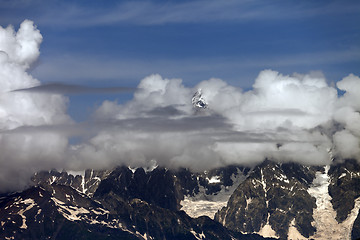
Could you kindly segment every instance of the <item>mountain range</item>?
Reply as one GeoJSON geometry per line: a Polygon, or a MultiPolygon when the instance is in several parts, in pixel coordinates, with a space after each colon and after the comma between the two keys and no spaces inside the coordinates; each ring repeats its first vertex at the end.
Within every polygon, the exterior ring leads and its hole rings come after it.
{"type": "Polygon", "coordinates": [[[360,165],[356,160],[349,159],[335,162],[328,166],[305,166],[295,163],[279,163],[275,161],[267,160],[254,167],[228,166],[203,172],[193,172],[188,169],[179,169],[173,170],[156,166],[149,169],[120,166],[110,170],[87,170],[83,172],[59,171],[55,170],[38,172],[32,176],[32,186],[21,192],[2,194],[0,198],[0,239],[230,239],[356,239],[360,237],[360,165]]]}

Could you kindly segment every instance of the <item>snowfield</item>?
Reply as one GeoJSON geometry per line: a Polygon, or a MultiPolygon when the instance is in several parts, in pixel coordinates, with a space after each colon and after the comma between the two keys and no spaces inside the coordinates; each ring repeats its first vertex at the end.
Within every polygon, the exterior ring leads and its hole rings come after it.
{"type": "Polygon", "coordinates": [[[308,190],[309,194],[316,198],[316,203],[317,207],[314,211],[314,215],[313,216],[315,220],[312,224],[316,227],[317,231],[311,238],[322,240],[322,239],[327,240],[331,235],[331,239],[336,240],[340,240],[351,239],[351,232],[353,224],[359,211],[360,205],[360,198],[355,200],[355,206],[345,221],[339,224],[336,219],[336,212],[333,208],[331,201],[331,197],[328,191],[328,187],[330,183],[330,179],[328,175],[329,166],[325,166],[325,173],[317,172],[316,177],[313,182],[312,186],[308,190]]]}

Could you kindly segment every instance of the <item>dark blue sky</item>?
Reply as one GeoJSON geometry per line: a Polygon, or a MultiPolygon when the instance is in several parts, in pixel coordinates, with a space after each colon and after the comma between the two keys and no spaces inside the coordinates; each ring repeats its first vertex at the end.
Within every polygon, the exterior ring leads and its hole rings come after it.
{"type": "MultiPolygon", "coordinates": [[[[101,87],[118,86],[126,86],[135,87],[141,79],[152,73],[158,73],[167,78],[181,78],[186,86],[194,86],[199,82],[213,77],[220,78],[232,85],[246,89],[250,88],[259,72],[264,69],[273,69],[283,74],[306,73],[313,71],[321,71],[330,82],[336,82],[351,73],[360,76],[360,1],[204,1],[84,1],[0,0],[0,25],[4,27],[10,24],[17,28],[24,19],[29,19],[34,21],[44,38],[41,48],[41,56],[36,66],[31,70],[31,74],[42,82],[59,82],[101,87]]],[[[122,101],[129,98],[131,94],[121,95],[88,94],[88,95],[71,96],[69,110],[74,118],[80,120],[92,110],[94,104],[99,104],[105,99],[122,101]]]]}

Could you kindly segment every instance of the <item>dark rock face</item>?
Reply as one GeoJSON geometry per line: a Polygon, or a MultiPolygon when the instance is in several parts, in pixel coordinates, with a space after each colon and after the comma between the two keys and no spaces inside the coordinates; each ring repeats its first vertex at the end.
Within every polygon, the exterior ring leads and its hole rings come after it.
{"type": "MultiPolygon", "coordinates": [[[[341,223],[346,220],[355,205],[355,200],[360,197],[360,164],[356,160],[352,159],[347,159],[342,162],[332,165],[329,171],[330,180],[329,189],[329,193],[332,198],[331,202],[332,202],[334,210],[336,211],[336,220],[341,223]]],[[[359,212],[354,222],[351,234],[352,239],[360,239],[360,212],[359,212]]]]}
{"type": "MultiPolygon", "coordinates": [[[[233,232],[207,217],[201,217],[196,219],[190,218],[184,211],[175,211],[140,199],[120,196],[119,189],[109,189],[90,197],[69,186],[54,183],[46,185],[46,189],[41,187],[33,187],[23,192],[9,195],[0,199],[0,239],[12,238],[19,239],[118,239],[224,239],[264,239],[258,235],[249,235],[233,232]]],[[[162,177],[166,176],[166,171],[160,170],[157,174],[162,177]]],[[[117,173],[125,173],[117,169],[113,176],[122,177],[117,173]]]]}
{"type": "Polygon", "coordinates": [[[337,214],[336,219],[340,223],[344,221],[354,207],[355,199],[360,197],[360,167],[359,163],[355,160],[349,160],[344,161],[343,163],[339,163],[330,167],[329,174],[330,178],[329,193],[332,198],[333,207],[337,214]]]}
{"type": "Polygon", "coordinates": [[[84,176],[80,175],[73,176],[73,175],[66,172],[59,172],[55,170],[48,171],[43,171],[35,174],[32,178],[32,182],[36,185],[40,185],[44,187],[53,183],[70,186],[75,189],[87,195],[92,196],[95,192],[98,186],[103,179],[107,177],[110,171],[86,170],[84,176]]]}
{"type": "Polygon", "coordinates": [[[354,222],[353,227],[351,234],[351,239],[360,239],[360,211],[357,217],[354,222]]]}
{"type": "Polygon", "coordinates": [[[74,176],[66,172],[59,172],[55,170],[36,173],[32,178],[34,184],[47,189],[53,183],[69,186],[91,197],[94,195],[99,196],[112,191],[125,199],[138,198],[165,208],[176,210],[180,209],[180,202],[184,196],[194,196],[199,193],[201,187],[205,195],[215,195],[224,188],[234,185],[232,178],[240,174],[244,177],[251,169],[237,166],[229,166],[216,169],[206,172],[194,173],[187,169],[180,169],[175,171],[162,168],[156,168],[151,171],[146,171],[142,168],[132,170],[127,167],[122,166],[109,171],[86,170],[84,176],[80,175],[74,176]],[[217,177],[219,181],[213,182],[209,181],[213,177],[217,177]]]}
{"type": "Polygon", "coordinates": [[[139,168],[133,173],[128,167],[119,167],[112,171],[110,175],[100,183],[94,195],[96,197],[100,197],[111,192],[125,199],[129,199],[138,198],[161,207],[173,210],[180,210],[180,200],[182,199],[181,190],[180,192],[181,186],[178,184],[174,175],[171,171],[163,168],[157,168],[150,172],[145,172],[143,168],[139,168]]]}
{"type": "MultiPolygon", "coordinates": [[[[19,193],[0,196],[0,240],[12,237],[16,239],[189,239],[264,239],[256,234],[241,234],[241,232],[253,233],[258,231],[268,224],[282,240],[287,238],[290,224],[294,223],[297,230],[306,238],[311,238],[316,231],[313,225],[313,209],[317,207],[315,199],[307,192],[314,179],[316,171],[325,172],[324,167],[308,167],[292,163],[281,164],[266,161],[251,170],[237,166],[229,166],[195,174],[187,169],[170,170],[159,167],[149,172],[141,168],[134,170],[125,167],[118,167],[110,171],[98,171],[88,170],[82,175],[74,176],[68,173],[55,171],[36,173],[32,180],[36,186],[19,193]],[[207,201],[209,196],[219,196],[235,183],[240,184],[230,198],[226,206],[216,214],[215,221],[207,217],[192,218],[180,210],[180,201],[185,196],[195,199],[203,193],[207,201]]],[[[360,165],[354,160],[347,160],[332,166],[328,172],[330,183],[328,188],[332,204],[337,213],[337,222],[343,222],[354,207],[355,200],[360,196],[360,165]]],[[[352,239],[360,238],[360,212],[352,227],[352,239]]]]}
{"type": "Polygon", "coordinates": [[[238,177],[238,174],[245,178],[245,177],[251,169],[247,168],[238,166],[227,166],[200,173],[194,173],[187,169],[180,169],[174,173],[178,181],[181,186],[182,192],[184,196],[190,196],[192,197],[196,195],[200,192],[200,188],[203,188],[205,190],[204,195],[213,195],[218,193],[224,187],[226,188],[232,186],[234,183],[231,177],[238,177]],[[211,179],[215,177],[217,181],[211,183],[211,179]]]}
{"type": "Polygon", "coordinates": [[[10,195],[0,203],[0,220],[1,224],[0,239],[12,238],[13,239],[103,239],[110,234],[114,237],[129,239],[139,239],[125,231],[115,231],[102,225],[90,224],[93,221],[98,222],[106,220],[106,212],[101,208],[99,204],[93,201],[84,195],[77,193],[77,191],[67,186],[56,186],[57,197],[68,196],[69,199],[77,199],[74,201],[71,200],[66,203],[58,199],[50,192],[38,187],[33,187],[19,194],[10,195]]]}
{"type": "Polygon", "coordinates": [[[243,183],[241,183],[230,198],[228,204],[216,214],[215,219],[231,230],[245,232],[258,232],[264,225],[269,224],[280,238],[287,238],[288,231],[290,222],[295,219],[297,229],[303,236],[308,237],[314,234],[315,229],[310,223],[314,220],[312,215],[313,210],[316,206],[316,201],[307,191],[315,176],[315,169],[292,163],[286,164],[277,164],[270,161],[266,161],[254,169],[243,183]]]}

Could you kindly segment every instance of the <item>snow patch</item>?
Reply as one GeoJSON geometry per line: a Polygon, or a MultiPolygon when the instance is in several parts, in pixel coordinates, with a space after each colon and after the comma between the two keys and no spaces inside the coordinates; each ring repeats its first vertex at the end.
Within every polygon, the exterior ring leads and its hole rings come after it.
{"type": "Polygon", "coordinates": [[[29,198],[30,199],[26,199],[20,202],[23,203],[27,205],[31,204],[35,204],[35,201],[34,200],[29,198]]]}
{"type": "MultiPolygon", "coordinates": [[[[97,224],[105,226],[111,228],[116,229],[120,229],[123,231],[129,232],[130,234],[135,235],[144,239],[154,239],[150,236],[147,236],[147,234],[142,235],[138,232],[135,233],[131,231],[124,226],[123,225],[119,220],[120,219],[113,219],[112,221],[106,222],[102,220],[103,221],[99,221],[95,219],[90,219],[92,220],[86,219],[87,220],[89,224],[97,224]]],[[[135,226],[132,227],[135,228],[135,226]]]]}
{"type": "Polygon", "coordinates": [[[85,184],[85,176],[81,176],[82,178],[81,186],[82,188],[82,193],[85,194],[86,193],[85,184]]]}
{"type": "Polygon", "coordinates": [[[136,172],[137,168],[134,168],[130,166],[128,166],[128,168],[131,172],[132,171],[133,174],[136,172]]]}
{"type": "Polygon", "coordinates": [[[354,208],[351,211],[349,215],[345,221],[340,224],[339,225],[346,230],[344,236],[347,236],[349,240],[350,238],[351,240],[351,233],[353,226],[354,223],[359,212],[360,206],[360,197],[355,200],[354,208]]]}
{"type": "Polygon", "coordinates": [[[51,198],[58,208],[58,212],[61,214],[67,219],[71,221],[80,221],[78,220],[84,221],[90,224],[97,224],[105,226],[109,228],[120,229],[128,232],[135,235],[140,236],[145,239],[152,239],[151,236],[144,235],[140,235],[136,234],[128,229],[121,223],[119,219],[114,219],[110,220],[106,216],[107,221],[101,220],[100,221],[99,216],[104,215],[102,216],[109,214],[110,212],[101,208],[91,209],[89,210],[82,207],[72,206],[67,205],[63,202],[53,197],[52,198],[51,198]],[[95,216],[91,214],[92,212],[95,216]]]}
{"type": "Polygon", "coordinates": [[[300,240],[307,239],[307,238],[301,235],[298,231],[295,226],[295,217],[289,225],[289,227],[288,240],[300,240]]]}
{"type": "Polygon", "coordinates": [[[97,210],[93,209],[91,211],[97,215],[103,215],[111,213],[107,210],[101,209],[103,208],[98,208],[97,210]]]}
{"type": "Polygon", "coordinates": [[[55,205],[59,207],[58,210],[65,218],[71,221],[74,221],[81,220],[81,215],[89,213],[90,212],[86,209],[82,207],[70,206],[66,206],[65,203],[53,197],[51,199],[54,201],[55,205]]]}
{"type": "Polygon", "coordinates": [[[214,218],[215,213],[223,207],[225,207],[227,203],[227,201],[219,201],[199,200],[192,200],[191,198],[185,197],[186,198],[180,202],[182,203],[180,203],[182,206],[181,210],[184,210],[190,217],[195,218],[202,216],[207,216],[211,218],[211,219],[215,219],[214,218]]]}
{"type": "MultiPolygon", "coordinates": [[[[266,182],[264,178],[263,169],[261,169],[261,182],[260,182],[262,185],[264,191],[265,197],[265,199],[269,199],[267,197],[267,186],[266,182]]],[[[268,210],[269,207],[269,200],[266,200],[266,204],[268,210]]]]}
{"type": "Polygon", "coordinates": [[[220,177],[221,176],[213,176],[209,179],[210,178],[206,178],[207,180],[210,184],[219,183],[221,182],[220,177]]]}
{"type": "MultiPolygon", "coordinates": [[[[269,221],[270,215],[268,215],[266,224],[262,227],[258,233],[260,235],[266,238],[266,237],[271,238],[278,238],[275,231],[274,231],[269,223],[269,221]]],[[[250,203],[251,201],[251,197],[249,201],[250,203]]],[[[247,201],[248,203],[248,198],[247,201]]]]}
{"type": "Polygon", "coordinates": [[[145,231],[144,235],[138,234],[142,237],[143,237],[144,240],[149,240],[153,239],[150,235],[149,237],[145,231]]]}
{"type": "Polygon", "coordinates": [[[200,234],[196,232],[192,229],[190,232],[194,235],[194,237],[198,240],[206,239],[205,234],[203,232],[200,234]]]}
{"type": "MultiPolygon", "coordinates": [[[[206,190],[203,186],[199,186],[199,193],[194,196],[185,196],[184,200],[180,203],[182,206],[181,210],[183,210],[190,216],[194,218],[201,216],[207,216],[213,219],[216,212],[222,208],[226,206],[229,199],[232,194],[242,181],[243,182],[247,177],[238,169],[237,173],[232,175],[230,179],[234,182],[232,186],[221,186],[221,190],[217,193],[213,195],[206,195],[206,190]]],[[[214,176],[207,181],[209,181],[214,178],[215,181],[218,181],[215,179],[221,178],[218,176],[214,176]]]]}
{"type": "Polygon", "coordinates": [[[339,178],[340,179],[346,176],[346,173],[342,173],[339,178]]]}
{"type": "Polygon", "coordinates": [[[50,180],[49,178],[49,184],[51,185],[55,182],[57,178],[54,176],[52,176],[50,180]]]}
{"type": "Polygon", "coordinates": [[[276,236],[276,232],[272,229],[271,225],[269,225],[268,223],[262,227],[258,233],[260,235],[266,238],[279,238],[276,236]]]}
{"type": "Polygon", "coordinates": [[[252,201],[252,198],[247,198],[246,201],[246,205],[245,210],[248,210],[248,208],[252,201]]]}
{"type": "Polygon", "coordinates": [[[345,221],[339,224],[336,219],[336,212],[333,208],[331,201],[331,197],[328,192],[328,187],[330,183],[330,179],[328,175],[329,166],[325,166],[325,173],[317,172],[316,176],[311,186],[308,190],[309,194],[316,198],[316,203],[317,207],[314,211],[313,217],[315,221],[311,224],[316,227],[317,232],[311,237],[317,239],[329,239],[330,235],[332,239],[351,239],[351,233],[352,227],[360,208],[360,198],[355,200],[355,205],[351,212],[345,221]]]}
{"type": "Polygon", "coordinates": [[[280,173],[278,177],[277,175],[276,177],[278,180],[289,184],[290,183],[287,177],[287,176],[282,173],[280,173]]]}
{"type": "Polygon", "coordinates": [[[36,205],[35,201],[32,199],[26,199],[22,201],[19,202],[27,205],[30,205],[25,208],[26,209],[21,209],[18,213],[22,218],[22,225],[19,227],[22,229],[27,229],[26,220],[26,216],[23,214],[32,208],[36,205]]]}

